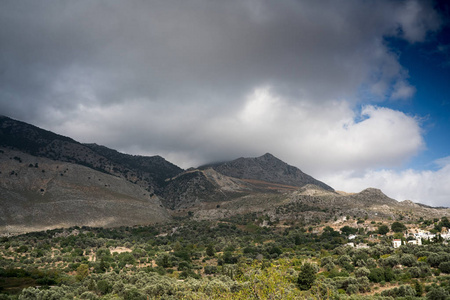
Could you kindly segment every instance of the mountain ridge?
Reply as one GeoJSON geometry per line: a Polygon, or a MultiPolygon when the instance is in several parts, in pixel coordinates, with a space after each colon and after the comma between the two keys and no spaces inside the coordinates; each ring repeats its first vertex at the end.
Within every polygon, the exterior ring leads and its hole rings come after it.
{"type": "Polygon", "coordinates": [[[149,157],[135,156],[121,153],[112,149],[94,144],[82,144],[72,139],[23,122],[14,120],[4,116],[0,118],[0,146],[16,149],[33,155],[73,163],[80,164],[101,172],[124,178],[129,181],[137,184],[153,193],[161,189],[165,178],[172,176],[183,171],[183,170],[159,156],[149,157]],[[149,172],[149,165],[151,169],[152,164],[158,171],[157,175],[153,172],[149,172]],[[116,157],[120,157],[122,161],[117,161],[116,157]]]}
{"type": "Polygon", "coordinates": [[[443,208],[438,209],[409,201],[399,202],[386,196],[380,189],[368,188],[358,193],[338,193],[331,187],[268,153],[258,157],[241,157],[231,161],[210,164],[184,170],[160,156],[144,156],[124,154],[110,148],[92,143],[85,145],[74,140],[23,122],[0,116],[0,233],[38,230],[77,225],[102,226],[107,227],[143,225],[156,222],[169,222],[175,218],[212,219],[233,218],[239,216],[261,217],[305,224],[346,216],[396,219],[400,216],[410,221],[416,216],[425,217],[429,215],[438,216],[450,215],[450,209],[443,208]]]}

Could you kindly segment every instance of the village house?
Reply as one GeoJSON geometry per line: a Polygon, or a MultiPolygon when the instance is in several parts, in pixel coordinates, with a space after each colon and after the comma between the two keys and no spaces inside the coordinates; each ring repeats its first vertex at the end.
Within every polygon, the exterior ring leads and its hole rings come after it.
{"type": "Polygon", "coordinates": [[[394,239],[393,242],[393,247],[395,248],[399,248],[402,244],[402,240],[400,239],[394,239]]]}
{"type": "Polygon", "coordinates": [[[422,241],[421,238],[418,238],[414,240],[410,240],[409,239],[408,244],[417,245],[422,245],[422,241]]]}

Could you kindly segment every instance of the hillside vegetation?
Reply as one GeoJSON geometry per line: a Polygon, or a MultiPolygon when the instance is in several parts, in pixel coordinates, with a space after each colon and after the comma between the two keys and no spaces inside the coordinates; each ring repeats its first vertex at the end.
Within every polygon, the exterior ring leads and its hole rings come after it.
{"type": "MultiPolygon", "coordinates": [[[[399,228],[390,223],[350,218],[342,223],[340,229],[335,230],[328,224],[306,227],[293,224],[270,222],[268,217],[249,215],[244,218],[229,219],[218,221],[195,221],[188,219],[156,226],[124,227],[107,229],[103,228],[77,227],[36,232],[2,239],[0,243],[0,299],[393,299],[447,299],[450,295],[450,246],[441,238],[425,240],[423,245],[405,245],[396,249],[392,247],[392,239],[404,236],[392,230],[399,228]],[[363,246],[353,247],[346,244],[351,232],[358,236],[352,242],[363,246]],[[364,225],[375,227],[376,231],[366,231],[364,225]],[[382,232],[383,225],[387,227],[387,234],[382,232]]],[[[448,218],[402,223],[407,228],[419,228],[445,231],[444,225],[449,225],[448,218]]]]}

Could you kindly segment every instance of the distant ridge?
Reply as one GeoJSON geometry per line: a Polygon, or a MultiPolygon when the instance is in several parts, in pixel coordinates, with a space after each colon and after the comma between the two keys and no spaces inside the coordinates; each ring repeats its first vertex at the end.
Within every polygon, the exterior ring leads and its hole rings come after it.
{"type": "Polygon", "coordinates": [[[284,162],[269,153],[267,153],[259,157],[253,158],[244,158],[242,157],[232,161],[207,165],[200,167],[204,169],[209,167],[224,175],[241,179],[252,179],[293,186],[301,187],[309,184],[313,184],[330,191],[334,191],[333,188],[307,174],[306,174],[299,169],[284,162]]]}
{"type": "Polygon", "coordinates": [[[183,171],[182,169],[158,155],[152,156],[148,156],[132,155],[121,153],[113,149],[107,148],[107,147],[95,144],[83,144],[92,150],[100,154],[114,163],[120,164],[132,170],[148,174],[158,185],[159,187],[163,186],[166,178],[175,176],[183,171]]]}

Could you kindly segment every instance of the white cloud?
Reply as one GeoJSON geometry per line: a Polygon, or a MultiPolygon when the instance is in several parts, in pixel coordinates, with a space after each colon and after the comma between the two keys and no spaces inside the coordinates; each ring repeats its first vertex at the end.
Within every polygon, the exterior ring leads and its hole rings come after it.
{"type": "Polygon", "coordinates": [[[351,171],[336,173],[324,177],[324,180],[338,190],[342,190],[348,192],[358,192],[368,187],[373,187],[381,189],[384,193],[390,197],[400,201],[405,200],[410,200],[434,206],[439,206],[450,207],[450,187],[448,183],[450,180],[450,160],[448,157],[440,161],[441,168],[436,171],[428,170],[421,171],[410,169],[398,171],[392,169],[376,170],[370,169],[363,172],[363,174],[357,174],[351,171]],[[445,161],[445,165],[441,163],[445,161]]]}
{"type": "Polygon", "coordinates": [[[388,166],[400,164],[420,151],[424,145],[418,120],[401,112],[382,107],[366,106],[359,112],[355,113],[346,101],[334,101],[325,105],[308,102],[294,102],[277,95],[269,87],[262,87],[255,90],[243,99],[241,106],[233,110],[217,110],[217,105],[206,103],[187,103],[183,105],[168,106],[150,102],[134,101],[127,103],[125,115],[121,104],[93,109],[85,109],[76,117],[77,125],[70,122],[60,129],[81,140],[87,142],[86,138],[129,152],[161,155],[184,167],[189,167],[216,160],[233,159],[242,156],[257,156],[269,152],[313,175],[319,176],[324,172],[348,169],[359,171],[371,166],[388,166]],[[181,117],[167,121],[168,115],[174,113],[181,117]]]}
{"type": "Polygon", "coordinates": [[[391,99],[394,100],[400,100],[412,98],[416,91],[415,87],[411,86],[411,85],[403,80],[401,81],[397,81],[393,88],[393,91],[391,95],[391,99]]]}
{"type": "Polygon", "coordinates": [[[403,10],[398,11],[399,15],[398,18],[402,33],[401,34],[405,39],[412,43],[417,42],[424,41],[428,30],[434,30],[439,27],[441,21],[438,15],[433,11],[431,6],[423,5],[424,1],[413,0],[411,1],[406,1],[403,10]],[[422,21],[418,23],[418,19],[422,19],[422,21]]]}
{"type": "Polygon", "coordinates": [[[335,1],[294,1],[249,0],[211,1],[198,0],[168,1],[163,0],[130,2],[81,0],[72,2],[28,1],[2,2],[0,34],[0,111],[5,114],[72,137],[83,142],[94,142],[134,154],[160,155],[183,167],[244,156],[255,156],[269,152],[317,177],[334,172],[352,172],[357,175],[371,168],[399,166],[424,148],[423,134],[416,118],[385,107],[386,101],[411,98],[416,90],[408,81],[408,72],[399,62],[399,56],[383,42],[386,36],[402,38],[411,43],[423,42],[429,32],[438,29],[440,21],[430,1],[363,1],[357,0],[335,1]]]}

